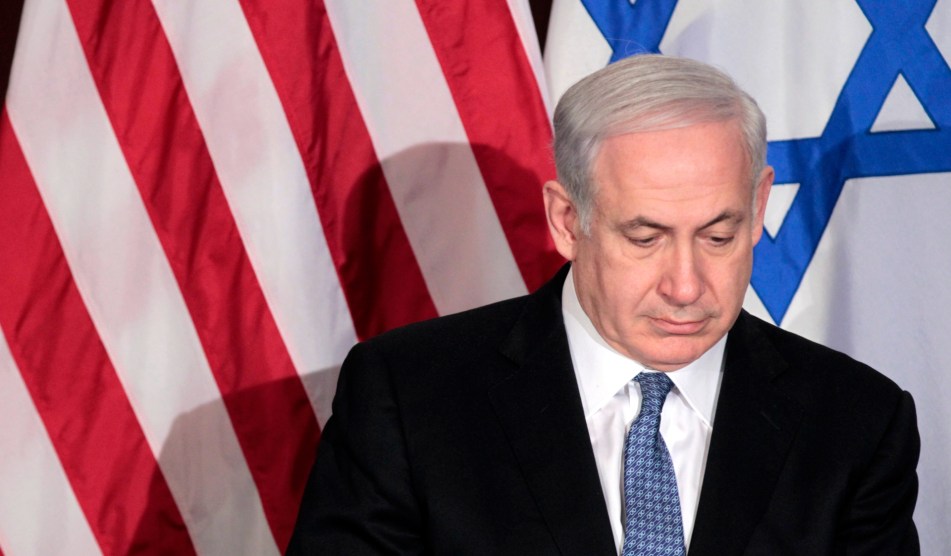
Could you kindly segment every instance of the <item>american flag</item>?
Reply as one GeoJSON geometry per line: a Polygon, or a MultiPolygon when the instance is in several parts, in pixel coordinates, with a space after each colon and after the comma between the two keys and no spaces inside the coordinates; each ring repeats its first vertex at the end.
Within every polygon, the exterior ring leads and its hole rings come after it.
{"type": "Polygon", "coordinates": [[[0,126],[0,550],[8,554],[121,554],[132,553],[273,554],[282,551],[291,533],[302,488],[330,407],[338,364],[353,343],[398,325],[525,293],[542,283],[562,263],[549,244],[540,198],[540,184],[553,176],[548,102],[543,94],[539,45],[528,1],[405,2],[330,0],[25,0],[0,126]]]}

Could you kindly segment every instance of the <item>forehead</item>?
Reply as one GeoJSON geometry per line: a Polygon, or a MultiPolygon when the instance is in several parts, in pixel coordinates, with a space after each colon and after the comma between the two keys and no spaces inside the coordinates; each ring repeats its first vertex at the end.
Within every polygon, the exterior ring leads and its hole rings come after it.
{"type": "Polygon", "coordinates": [[[686,210],[698,211],[706,205],[713,213],[751,201],[752,186],[749,176],[750,165],[739,125],[733,121],[697,124],[673,129],[625,134],[604,139],[596,158],[593,170],[597,191],[597,203],[602,211],[611,213],[615,209],[629,211],[657,209],[675,213],[686,210]]]}

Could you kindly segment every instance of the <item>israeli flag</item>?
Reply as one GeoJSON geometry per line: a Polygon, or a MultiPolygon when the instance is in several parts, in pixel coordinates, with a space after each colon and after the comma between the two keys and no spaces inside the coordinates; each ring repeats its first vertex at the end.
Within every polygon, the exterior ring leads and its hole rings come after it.
{"type": "Polygon", "coordinates": [[[951,1],[908,0],[900,2],[861,0],[554,0],[545,49],[545,62],[551,97],[556,101],[573,82],[606,64],[636,53],[657,52],[699,59],[724,69],[759,102],[767,117],[769,129],[768,162],[776,169],[776,183],[770,196],[763,238],[756,249],[752,282],[745,305],[749,311],[790,330],[847,353],[885,373],[913,394],[918,407],[922,449],[918,470],[921,484],[916,516],[923,554],[945,554],[951,552],[951,531],[946,524],[951,508],[951,403],[951,217],[951,5],[951,1]]]}

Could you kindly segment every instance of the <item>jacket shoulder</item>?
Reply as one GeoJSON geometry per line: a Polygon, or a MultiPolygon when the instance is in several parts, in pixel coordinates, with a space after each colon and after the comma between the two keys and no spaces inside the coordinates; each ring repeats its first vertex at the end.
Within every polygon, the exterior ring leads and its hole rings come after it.
{"type": "Polygon", "coordinates": [[[869,452],[889,428],[891,423],[899,414],[913,412],[913,400],[892,379],[868,365],[846,354],[775,326],[755,317],[745,315],[746,334],[754,348],[762,355],[756,360],[760,362],[772,361],[770,383],[783,396],[795,402],[802,410],[806,422],[824,432],[824,436],[840,448],[850,445],[869,456],[869,452]]]}
{"type": "Polygon", "coordinates": [[[529,296],[522,296],[464,311],[402,326],[389,331],[363,342],[367,348],[389,355],[399,356],[420,355],[433,356],[442,351],[453,351],[464,347],[467,352],[500,343],[508,333],[524,311],[529,296]]]}
{"type": "Polygon", "coordinates": [[[787,366],[787,370],[796,375],[807,375],[813,380],[825,382],[832,388],[840,384],[850,384],[855,388],[870,389],[893,395],[898,395],[902,391],[895,382],[874,368],[842,352],[781,328],[754,316],[744,313],[749,334],[762,336],[780,356],[787,366]]]}

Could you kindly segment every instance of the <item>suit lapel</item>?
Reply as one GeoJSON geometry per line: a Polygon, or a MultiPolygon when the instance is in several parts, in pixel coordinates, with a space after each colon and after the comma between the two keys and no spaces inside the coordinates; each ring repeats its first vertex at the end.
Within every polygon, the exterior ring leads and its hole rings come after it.
{"type": "Polygon", "coordinates": [[[757,328],[755,320],[744,312],[739,317],[727,340],[726,363],[717,405],[714,427],[689,554],[694,556],[742,553],[766,509],[800,422],[801,410],[797,404],[785,397],[771,382],[787,368],[782,358],[757,328]]]}
{"type": "Polygon", "coordinates": [[[562,270],[554,279],[532,296],[525,312],[502,347],[502,352],[518,366],[518,370],[490,391],[493,407],[513,448],[528,486],[546,523],[562,554],[616,554],[609,520],[601,491],[600,481],[589,438],[562,320],[560,296],[566,269],[562,270]]]}

